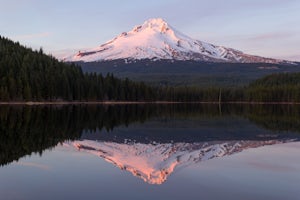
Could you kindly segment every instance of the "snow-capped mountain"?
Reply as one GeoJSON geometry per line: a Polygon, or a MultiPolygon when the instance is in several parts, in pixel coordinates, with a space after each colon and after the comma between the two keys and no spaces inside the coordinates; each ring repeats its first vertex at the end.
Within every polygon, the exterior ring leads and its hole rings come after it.
{"type": "Polygon", "coordinates": [[[88,152],[103,158],[109,162],[123,170],[130,171],[133,175],[142,179],[149,184],[161,184],[166,181],[168,177],[176,170],[193,165],[197,163],[211,159],[234,154],[250,148],[255,148],[267,145],[271,145],[294,141],[290,140],[249,141],[219,141],[196,143],[172,143],[158,144],[154,143],[150,144],[136,143],[129,143],[131,142],[124,143],[108,142],[88,140],[83,140],[81,141],[75,141],[71,144],[78,149],[78,150],[88,152]]]}
{"type": "Polygon", "coordinates": [[[128,32],[124,32],[118,36],[104,44],[92,49],[78,52],[78,54],[63,58],[66,61],[81,61],[86,62],[101,61],[122,59],[137,60],[148,59],[157,60],[161,59],[182,60],[194,60],[198,61],[221,62],[248,63],[281,63],[286,61],[249,55],[235,49],[218,46],[190,38],[175,29],[162,19],[158,18],[156,19],[149,19],[141,25],[128,32]]]}

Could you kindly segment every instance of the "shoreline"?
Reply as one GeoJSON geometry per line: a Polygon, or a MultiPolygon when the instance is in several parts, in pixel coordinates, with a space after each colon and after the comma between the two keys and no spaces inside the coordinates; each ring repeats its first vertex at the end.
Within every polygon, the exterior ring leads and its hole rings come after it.
{"type": "Polygon", "coordinates": [[[39,105],[133,105],[160,104],[170,104],[168,105],[175,104],[234,104],[239,105],[237,104],[248,105],[300,105],[300,102],[253,102],[241,101],[221,102],[183,102],[163,101],[81,101],[60,101],[56,102],[46,101],[45,102],[41,101],[33,102],[35,101],[31,101],[27,102],[0,102],[0,105],[26,105],[30,106],[39,105]]]}

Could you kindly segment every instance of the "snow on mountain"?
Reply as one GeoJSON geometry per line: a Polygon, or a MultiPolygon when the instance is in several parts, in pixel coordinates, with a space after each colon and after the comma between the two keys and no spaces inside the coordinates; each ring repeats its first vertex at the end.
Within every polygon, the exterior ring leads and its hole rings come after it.
{"type": "Polygon", "coordinates": [[[124,32],[118,36],[104,44],[93,49],[78,52],[78,54],[63,58],[66,61],[81,61],[88,62],[109,60],[124,59],[134,60],[149,59],[155,60],[160,59],[185,60],[207,61],[212,62],[264,63],[280,63],[284,61],[279,60],[249,55],[237,50],[211,44],[193,39],[181,33],[168,24],[167,22],[160,18],[146,20],[143,25],[137,26],[132,30],[128,32],[124,32]]]}
{"type": "Polygon", "coordinates": [[[103,158],[121,169],[131,172],[133,175],[142,179],[149,184],[161,184],[166,181],[168,177],[176,170],[182,168],[193,165],[197,163],[211,159],[225,156],[240,152],[246,149],[288,142],[288,141],[271,140],[269,141],[229,141],[193,143],[176,143],[158,144],[154,143],[150,144],[134,143],[129,142],[125,143],[106,142],[89,140],[83,140],[81,141],[75,141],[72,143],[78,150],[88,152],[103,158]]]}

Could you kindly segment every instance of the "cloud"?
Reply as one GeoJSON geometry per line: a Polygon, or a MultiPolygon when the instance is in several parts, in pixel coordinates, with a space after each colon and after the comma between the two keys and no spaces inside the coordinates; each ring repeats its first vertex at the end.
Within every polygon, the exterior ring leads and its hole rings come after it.
{"type": "Polygon", "coordinates": [[[17,165],[24,166],[32,167],[44,170],[50,170],[50,167],[46,165],[36,163],[30,162],[18,162],[17,165]]]}
{"type": "MultiPolygon", "coordinates": [[[[80,51],[88,50],[89,48],[72,48],[74,49],[70,49],[56,50],[48,51],[48,53],[60,60],[64,60],[64,58],[74,55],[80,51]]],[[[91,48],[93,47],[89,47],[91,48]]]]}
{"type": "Polygon", "coordinates": [[[296,36],[298,35],[294,32],[267,32],[263,33],[259,33],[255,34],[248,35],[250,34],[231,35],[227,36],[225,41],[232,41],[247,42],[254,43],[252,42],[257,42],[270,41],[288,39],[296,36]]]}
{"type": "Polygon", "coordinates": [[[14,38],[21,39],[21,40],[26,39],[30,39],[43,38],[48,37],[52,35],[52,33],[48,32],[41,32],[43,33],[30,34],[20,35],[14,36],[14,38]]]}
{"type": "Polygon", "coordinates": [[[274,164],[263,162],[251,161],[253,162],[248,162],[249,165],[256,168],[256,169],[260,169],[269,171],[280,172],[287,172],[296,171],[296,169],[292,167],[286,165],[282,165],[274,164]]]}
{"type": "Polygon", "coordinates": [[[283,39],[290,38],[296,35],[294,34],[296,33],[288,32],[271,32],[267,33],[259,34],[249,37],[248,36],[248,40],[255,41],[263,41],[268,40],[283,39]]]}

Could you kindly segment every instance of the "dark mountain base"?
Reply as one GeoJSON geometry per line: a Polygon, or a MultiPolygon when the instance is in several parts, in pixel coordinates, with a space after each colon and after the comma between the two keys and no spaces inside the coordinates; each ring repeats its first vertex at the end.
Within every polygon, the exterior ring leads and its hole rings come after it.
{"type": "Polygon", "coordinates": [[[104,74],[113,73],[115,77],[126,78],[138,81],[143,81],[155,85],[173,85],[171,86],[183,85],[212,86],[212,85],[219,86],[232,86],[245,85],[254,80],[269,74],[293,72],[300,72],[300,64],[296,65],[286,65],[257,63],[252,64],[244,63],[214,63],[191,61],[183,61],[161,60],[157,61],[145,60],[136,61],[114,60],[115,61],[92,62],[86,63],[80,62],[78,63],[82,68],[84,72],[95,72],[104,74]]]}

